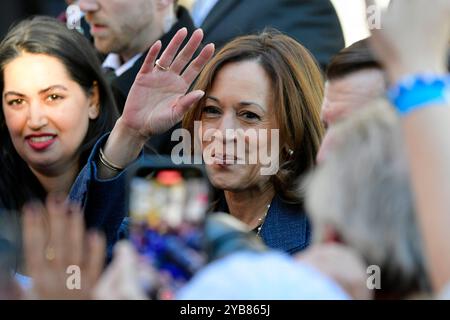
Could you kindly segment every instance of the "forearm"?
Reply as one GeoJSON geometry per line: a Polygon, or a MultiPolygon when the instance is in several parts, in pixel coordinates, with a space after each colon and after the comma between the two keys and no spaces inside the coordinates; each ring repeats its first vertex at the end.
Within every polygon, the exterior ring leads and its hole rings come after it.
{"type": "MultiPolygon", "coordinates": [[[[414,111],[401,118],[402,128],[404,135],[411,173],[411,180],[415,198],[418,224],[422,234],[424,247],[427,258],[431,280],[435,290],[440,291],[450,280],[450,234],[448,230],[450,223],[450,105],[438,104],[429,105],[414,111]]],[[[446,69],[438,65],[424,65],[417,62],[412,67],[406,68],[400,67],[390,74],[391,80],[394,84],[406,75],[429,73],[442,76],[446,73],[446,69]]]]}
{"type": "Polygon", "coordinates": [[[440,291],[446,283],[450,282],[450,234],[449,230],[450,224],[450,106],[446,106],[430,106],[414,113],[401,120],[406,143],[411,172],[411,179],[416,201],[417,217],[423,239],[424,247],[429,264],[431,280],[436,291],[440,291]]]}
{"type": "MultiPolygon", "coordinates": [[[[118,166],[124,168],[138,158],[144,146],[146,139],[124,125],[119,117],[103,149],[103,153],[108,160],[118,166]]],[[[97,163],[99,168],[98,173],[100,179],[109,179],[115,176],[119,172],[111,170],[98,161],[97,163]]]]}

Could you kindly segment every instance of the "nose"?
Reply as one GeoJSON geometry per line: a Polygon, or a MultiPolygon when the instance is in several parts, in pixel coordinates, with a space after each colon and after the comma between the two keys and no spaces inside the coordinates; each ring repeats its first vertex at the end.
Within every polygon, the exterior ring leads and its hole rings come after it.
{"type": "Polygon", "coordinates": [[[46,113],[41,106],[37,103],[29,104],[27,124],[30,129],[34,130],[38,130],[48,125],[48,119],[46,113]]]}
{"type": "Polygon", "coordinates": [[[100,6],[96,0],[80,0],[79,2],[79,6],[82,11],[86,13],[90,12],[94,12],[98,10],[100,6]]]}
{"type": "Polygon", "coordinates": [[[220,138],[221,140],[224,144],[231,143],[235,143],[237,139],[237,130],[236,119],[235,115],[231,112],[229,112],[224,114],[222,118],[219,126],[217,129],[217,134],[216,138],[220,138]]]}

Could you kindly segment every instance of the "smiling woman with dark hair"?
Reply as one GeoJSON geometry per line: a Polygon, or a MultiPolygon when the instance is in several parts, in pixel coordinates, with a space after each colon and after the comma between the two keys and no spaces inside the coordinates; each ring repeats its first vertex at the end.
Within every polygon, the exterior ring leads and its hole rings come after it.
{"type": "Polygon", "coordinates": [[[2,109],[0,113],[1,160],[0,191],[0,202],[3,207],[10,210],[19,210],[28,200],[44,200],[48,192],[61,192],[68,193],[76,177],[86,162],[89,154],[96,141],[104,134],[112,129],[117,116],[117,112],[110,91],[103,78],[99,63],[93,50],[87,40],[76,32],[68,29],[57,21],[49,18],[34,18],[20,23],[11,30],[0,45],[0,87],[2,94],[2,109]]]}
{"type": "Polygon", "coordinates": [[[308,220],[304,212],[302,197],[298,195],[296,184],[299,177],[314,167],[316,154],[324,132],[320,119],[320,106],[322,102],[323,80],[318,65],[307,49],[290,37],[275,30],[269,29],[258,35],[242,36],[230,42],[212,59],[199,76],[195,89],[206,92],[205,96],[187,113],[182,124],[191,132],[191,136],[196,136],[194,121],[201,121],[201,146],[209,179],[216,188],[223,191],[223,196],[214,210],[228,212],[248,225],[269,246],[292,254],[305,248],[309,243],[311,231],[308,220]],[[239,131],[244,132],[245,151],[235,156],[229,150],[239,149],[239,131]],[[270,150],[270,168],[265,168],[261,154],[270,150]],[[208,150],[213,150],[213,161],[208,161],[208,150]],[[235,130],[234,138],[228,138],[228,130],[235,130]],[[226,150],[217,151],[216,145],[225,146],[226,150]],[[212,139],[207,137],[207,131],[215,132],[212,139]],[[272,132],[279,132],[278,136],[272,136],[272,132]],[[246,133],[256,132],[253,136],[246,133]],[[254,164],[251,159],[257,159],[254,164]]]}

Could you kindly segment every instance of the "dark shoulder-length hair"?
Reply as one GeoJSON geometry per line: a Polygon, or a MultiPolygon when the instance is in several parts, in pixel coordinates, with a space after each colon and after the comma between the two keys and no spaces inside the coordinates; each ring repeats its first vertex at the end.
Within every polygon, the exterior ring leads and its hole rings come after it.
{"type": "MultiPolygon", "coordinates": [[[[88,95],[93,88],[95,82],[98,86],[100,101],[100,110],[99,117],[90,121],[88,131],[78,151],[80,156],[80,168],[85,164],[92,148],[101,135],[111,130],[118,116],[118,112],[110,89],[102,74],[99,60],[95,51],[86,38],[76,31],[68,29],[65,25],[53,18],[47,17],[33,17],[19,23],[11,29],[0,44],[0,92],[4,91],[4,69],[7,64],[24,53],[45,54],[57,58],[66,68],[71,78],[79,84],[88,95]]],[[[28,201],[34,199],[43,199],[46,193],[23,159],[17,153],[12,143],[5,121],[3,107],[0,113],[0,142],[1,146],[0,163],[1,167],[0,182],[0,204],[7,209],[18,210],[28,201]]]]}
{"type": "Polygon", "coordinates": [[[271,81],[271,93],[274,116],[278,125],[280,136],[280,169],[271,179],[277,193],[284,200],[291,203],[302,203],[296,185],[300,176],[313,167],[317,153],[324,131],[320,118],[320,109],[323,97],[323,78],[317,63],[308,50],[292,38],[272,29],[268,29],[259,34],[239,37],[229,43],[215,55],[202,72],[196,82],[195,89],[203,90],[206,94],[186,115],[183,120],[183,127],[189,130],[194,138],[194,121],[201,120],[201,113],[216,76],[223,67],[230,63],[245,61],[256,61],[265,70],[271,81]]]}

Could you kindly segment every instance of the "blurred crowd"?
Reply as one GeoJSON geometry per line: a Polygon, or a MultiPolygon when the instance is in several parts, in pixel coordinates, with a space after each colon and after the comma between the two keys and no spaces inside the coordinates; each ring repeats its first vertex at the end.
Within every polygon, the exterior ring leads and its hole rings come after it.
{"type": "Polygon", "coordinates": [[[0,299],[158,299],[219,300],[402,299],[449,299],[450,293],[450,224],[450,50],[450,1],[397,0],[384,11],[367,1],[368,12],[376,12],[381,27],[372,29],[370,36],[345,48],[341,25],[332,3],[327,0],[195,0],[188,9],[176,0],[57,0],[53,1],[4,1],[0,29],[0,86],[3,98],[0,118],[0,299]]]}

